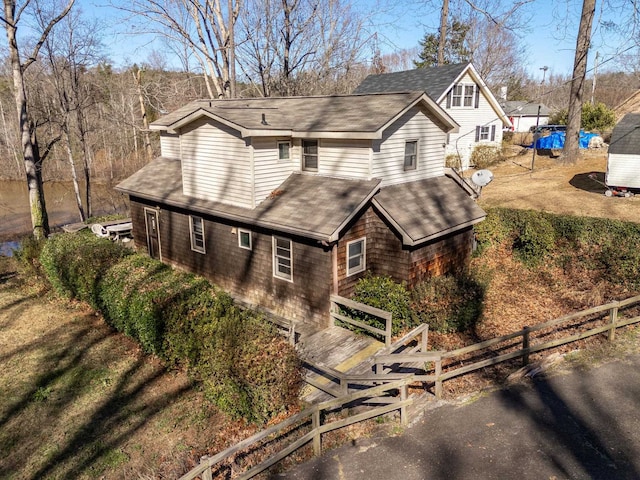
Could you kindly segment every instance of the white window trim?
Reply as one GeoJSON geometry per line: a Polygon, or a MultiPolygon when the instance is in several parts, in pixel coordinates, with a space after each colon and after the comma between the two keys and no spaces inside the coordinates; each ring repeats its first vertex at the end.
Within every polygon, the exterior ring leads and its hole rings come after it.
{"type": "Polygon", "coordinates": [[[451,97],[451,108],[461,109],[468,109],[475,108],[475,101],[477,84],[473,83],[458,83],[453,86],[451,97]],[[471,105],[464,105],[465,97],[466,87],[472,87],[471,105]],[[459,97],[460,101],[460,105],[454,105],[454,99],[459,97]],[[456,95],[455,92],[456,87],[460,87],[461,91],[460,95],[456,95]]]}
{"type": "Polygon", "coordinates": [[[319,171],[320,161],[320,143],[319,139],[310,138],[301,140],[300,149],[301,171],[306,172],[316,173],[319,171]],[[305,149],[304,145],[305,141],[310,142],[315,141],[317,150],[316,156],[317,168],[305,168],[305,149]]]}
{"type": "Polygon", "coordinates": [[[190,238],[191,244],[191,250],[199,253],[206,254],[205,228],[204,220],[200,217],[192,215],[189,215],[190,238]],[[202,228],[202,247],[198,247],[195,242],[194,219],[200,220],[202,228]]]}
{"type": "Polygon", "coordinates": [[[290,239],[283,237],[275,236],[275,234],[272,238],[272,253],[273,275],[276,278],[287,281],[293,283],[293,275],[294,271],[293,266],[293,243],[290,239]],[[278,266],[277,245],[277,240],[283,240],[289,242],[290,275],[287,276],[278,271],[278,266]]]}
{"type": "Polygon", "coordinates": [[[245,249],[248,250],[252,250],[252,234],[251,230],[243,229],[239,229],[237,230],[238,240],[238,244],[239,248],[245,249]],[[241,242],[242,234],[248,234],[249,240],[249,244],[248,246],[242,245],[242,240],[241,242]]]}
{"type": "Polygon", "coordinates": [[[479,142],[490,142],[491,140],[491,126],[489,125],[484,125],[480,126],[479,138],[479,142]],[[483,138],[483,130],[485,130],[486,128],[486,138],[483,138]]]}
{"type": "Polygon", "coordinates": [[[362,237],[352,241],[346,243],[346,263],[347,277],[351,276],[355,274],[360,273],[366,270],[366,237],[362,237]],[[350,269],[349,265],[351,257],[349,255],[349,249],[351,244],[362,242],[362,252],[360,255],[362,259],[361,265],[354,269],[350,269]]]}
{"type": "Polygon", "coordinates": [[[278,140],[276,143],[277,157],[277,161],[280,162],[287,162],[291,160],[292,144],[293,143],[289,140],[278,140]],[[283,144],[287,144],[289,147],[289,157],[287,158],[280,158],[280,145],[283,144]]]}
{"type": "Polygon", "coordinates": [[[419,156],[419,150],[420,144],[419,139],[406,139],[405,142],[405,147],[403,159],[403,167],[404,171],[412,171],[417,170],[418,166],[419,156]],[[413,166],[406,166],[406,148],[407,144],[415,141],[415,161],[413,166]]]}

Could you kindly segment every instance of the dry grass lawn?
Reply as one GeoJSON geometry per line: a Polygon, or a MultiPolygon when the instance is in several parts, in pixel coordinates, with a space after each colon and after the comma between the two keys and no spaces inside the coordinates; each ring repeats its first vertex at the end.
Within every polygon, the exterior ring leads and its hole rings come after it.
{"type": "Polygon", "coordinates": [[[479,202],[484,207],[502,207],[540,210],[553,213],[612,218],[636,222],[640,222],[640,195],[631,198],[617,197],[608,197],[604,195],[605,187],[588,177],[594,172],[598,180],[603,183],[606,170],[606,151],[582,152],[582,159],[573,165],[561,165],[555,160],[547,156],[536,156],[533,173],[530,169],[532,158],[532,150],[526,150],[523,154],[517,155],[502,163],[490,168],[494,175],[494,181],[483,189],[479,202]]]}

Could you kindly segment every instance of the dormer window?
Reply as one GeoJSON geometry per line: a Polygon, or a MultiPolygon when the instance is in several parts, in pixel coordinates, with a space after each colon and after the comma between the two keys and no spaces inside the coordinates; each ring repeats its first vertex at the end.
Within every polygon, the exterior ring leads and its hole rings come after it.
{"type": "Polygon", "coordinates": [[[309,171],[318,172],[318,140],[302,140],[302,171],[309,171]]]}

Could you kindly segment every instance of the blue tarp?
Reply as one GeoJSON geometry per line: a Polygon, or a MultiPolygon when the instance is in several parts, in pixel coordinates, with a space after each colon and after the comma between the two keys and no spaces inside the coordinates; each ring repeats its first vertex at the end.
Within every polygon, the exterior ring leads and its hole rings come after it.
{"type": "MultiPolygon", "coordinates": [[[[561,149],[564,147],[565,137],[565,132],[553,132],[549,135],[538,139],[536,143],[536,149],[561,149]]],[[[598,136],[596,133],[587,133],[583,131],[580,131],[579,147],[587,149],[591,138],[598,136]]],[[[532,144],[527,148],[533,148],[533,144],[532,144]]]]}

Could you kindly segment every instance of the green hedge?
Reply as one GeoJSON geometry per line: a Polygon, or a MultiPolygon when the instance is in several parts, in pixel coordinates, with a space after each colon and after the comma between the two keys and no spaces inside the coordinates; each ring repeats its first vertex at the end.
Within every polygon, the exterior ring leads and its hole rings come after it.
{"type": "Polygon", "coordinates": [[[214,401],[222,411],[234,417],[243,417],[249,421],[263,422],[297,402],[301,381],[300,365],[295,349],[273,330],[272,325],[255,312],[237,307],[229,295],[215,289],[203,278],[176,270],[146,256],[136,254],[110,241],[85,235],[57,235],[47,241],[40,257],[47,277],[56,292],[63,296],[87,301],[102,312],[107,322],[116,329],[137,340],[145,351],[160,356],[168,366],[184,365],[192,377],[201,382],[208,398],[214,401]]]}

